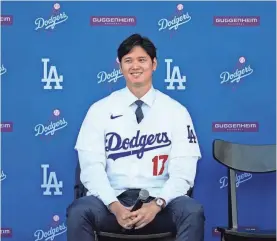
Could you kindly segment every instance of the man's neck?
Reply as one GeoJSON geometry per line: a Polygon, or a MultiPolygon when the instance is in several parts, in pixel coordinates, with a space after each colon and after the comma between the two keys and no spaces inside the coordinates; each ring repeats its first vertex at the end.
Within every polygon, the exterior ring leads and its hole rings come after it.
{"type": "Polygon", "coordinates": [[[141,98],[151,89],[152,85],[150,84],[151,85],[141,86],[127,86],[130,91],[139,99],[141,98]]]}

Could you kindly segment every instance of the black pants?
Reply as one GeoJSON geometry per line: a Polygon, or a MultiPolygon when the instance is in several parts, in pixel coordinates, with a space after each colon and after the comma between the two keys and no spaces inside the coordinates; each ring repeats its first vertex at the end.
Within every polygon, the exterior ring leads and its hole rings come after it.
{"type": "MultiPolygon", "coordinates": [[[[129,235],[131,231],[134,234],[150,234],[168,232],[172,232],[176,233],[176,241],[204,241],[204,223],[205,219],[204,214],[203,207],[193,199],[187,196],[182,196],[171,201],[162,211],[158,213],[153,221],[144,227],[138,230],[128,231],[129,235]]],[[[122,228],[118,223],[115,217],[99,199],[93,196],[85,196],[74,201],[67,209],[67,241],[95,241],[94,235],[94,231],[110,232],[115,233],[122,233],[122,228]]],[[[139,190],[129,190],[118,196],[119,201],[125,206],[129,207],[133,205],[139,194],[139,190]]]]}

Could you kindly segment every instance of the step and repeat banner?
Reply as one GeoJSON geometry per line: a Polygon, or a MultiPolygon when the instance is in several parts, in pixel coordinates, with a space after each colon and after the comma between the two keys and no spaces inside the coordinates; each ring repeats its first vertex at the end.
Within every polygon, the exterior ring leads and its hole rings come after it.
{"type": "MultiPolygon", "coordinates": [[[[158,49],[158,68],[153,77],[154,86],[186,106],[192,116],[198,137],[203,158],[199,162],[194,195],[205,207],[206,220],[205,241],[220,240],[215,227],[219,225],[227,225],[227,188],[228,184],[227,169],[212,158],[212,143],[215,138],[246,144],[275,144],[276,122],[276,55],[276,29],[275,2],[7,2],[3,2],[1,17],[1,141],[1,236],[3,240],[18,241],[29,241],[66,240],[66,208],[74,198],[73,186],[77,154],[74,147],[81,124],[90,105],[126,85],[117,61],[117,49],[122,40],[134,33],[139,33],[150,38],[158,49]]],[[[236,184],[238,193],[239,226],[246,229],[275,229],[275,205],[276,189],[275,174],[254,174],[241,172],[237,174],[236,184]]]]}

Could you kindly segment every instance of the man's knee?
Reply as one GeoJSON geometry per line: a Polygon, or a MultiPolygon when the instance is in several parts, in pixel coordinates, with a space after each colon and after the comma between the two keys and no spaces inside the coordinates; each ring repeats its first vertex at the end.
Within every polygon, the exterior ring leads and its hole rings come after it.
{"type": "Polygon", "coordinates": [[[86,222],[88,221],[92,223],[98,222],[96,221],[99,220],[99,215],[103,214],[103,210],[105,213],[105,207],[103,203],[97,198],[93,196],[85,196],[74,201],[67,209],[66,215],[67,217],[67,222],[71,222],[71,221],[75,223],[86,222]]]}
{"type": "Polygon", "coordinates": [[[194,199],[191,198],[187,196],[182,196],[177,198],[172,201],[172,206],[173,212],[176,218],[185,219],[189,219],[201,222],[205,220],[204,210],[203,206],[194,199]]]}

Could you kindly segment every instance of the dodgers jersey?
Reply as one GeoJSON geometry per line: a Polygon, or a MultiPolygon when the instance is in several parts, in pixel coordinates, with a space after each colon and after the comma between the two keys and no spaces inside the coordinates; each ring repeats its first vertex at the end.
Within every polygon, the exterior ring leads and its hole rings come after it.
{"type": "Polygon", "coordinates": [[[88,191],[88,195],[93,195],[101,199],[106,206],[117,200],[119,194],[130,188],[142,188],[148,190],[151,196],[163,198],[167,204],[173,199],[181,195],[185,195],[189,188],[193,186],[196,172],[197,162],[201,155],[194,127],[190,115],[185,107],[173,99],[152,87],[141,99],[144,103],[142,107],[144,118],[138,125],[135,114],[137,106],[133,103],[138,99],[125,87],[96,102],[89,108],[80,130],[75,148],[78,152],[81,171],[80,179],[88,191]]]}

